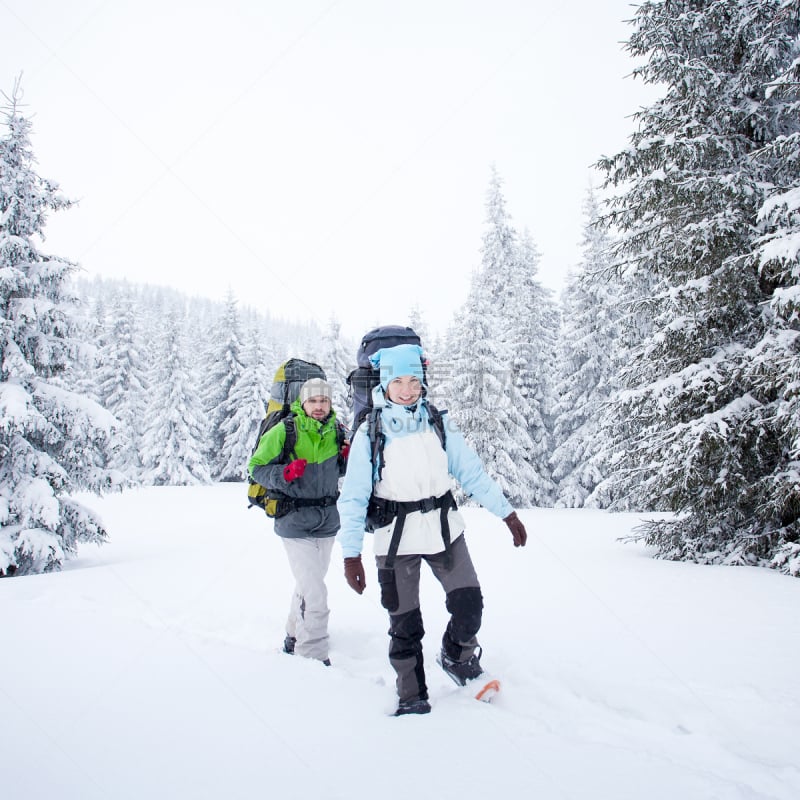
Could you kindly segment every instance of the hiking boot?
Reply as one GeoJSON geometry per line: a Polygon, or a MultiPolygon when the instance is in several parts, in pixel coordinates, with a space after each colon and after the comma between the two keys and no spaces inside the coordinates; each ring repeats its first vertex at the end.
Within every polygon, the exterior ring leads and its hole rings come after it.
{"type": "Polygon", "coordinates": [[[410,714],[426,714],[431,711],[431,707],[427,699],[415,698],[405,700],[401,700],[398,705],[397,709],[393,716],[398,716],[410,714]]]}
{"type": "Polygon", "coordinates": [[[461,686],[466,686],[467,682],[479,677],[483,672],[480,663],[481,652],[480,648],[476,648],[476,652],[466,661],[457,661],[448,657],[444,651],[441,651],[436,660],[450,678],[457,684],[461,686]]]}
{"type": "Polygon", "coordinates": [[[322,664],[329,667],[330,665],[331,667],[331,663],[330,659],[326,658],[327,659],[322,660],[322,664]]]}
{"type": "Polygon", "coordinates": [[[293,655],[295,650],[296,638],[287,634],[284,640],[283,647],[283,652],[288,654],[293,655]]]}

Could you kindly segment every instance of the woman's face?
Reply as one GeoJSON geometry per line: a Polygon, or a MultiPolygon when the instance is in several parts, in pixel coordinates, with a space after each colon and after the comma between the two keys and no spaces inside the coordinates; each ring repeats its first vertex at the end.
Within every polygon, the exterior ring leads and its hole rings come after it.
{"type": "Polygon", "coordinates": [[[390,381],[387,387],[387,396],[390,401],[396,404],[407,406],[414,404],[420,397],[422,389],[419,379],[410,375],[398,377],[390,381]]]}

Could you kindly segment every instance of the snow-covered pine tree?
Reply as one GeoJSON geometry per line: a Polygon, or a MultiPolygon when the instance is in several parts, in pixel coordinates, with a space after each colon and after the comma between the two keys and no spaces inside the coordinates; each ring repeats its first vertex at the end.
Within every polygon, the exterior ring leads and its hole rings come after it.
{"type": "Polygon", "coordinates": [[[436,407],[442,409],[446,408],[447,382],[450,378],[448,361],[447,357],[442,358],[441,353],[443,347],[441,341],[434,338],[431,333],[420,306],[416,303],[409,312],[408,325],[419,336],[427,362],[428,400],[436,407]]]}
{"type": "Polygon", "coordinates": [[[512,351],[514,379],[519,395],[525,399],[527,407],[525,414],[532,447],[528,454],[532,492],[528,503],[537,506],[552,506],[555,490],[551,467],[553,414],[555,405],[554,390],[557,335],[560,325],[559,310],[552,297],[552,292],[541,284],[538,275],[541,256],[527,228],[521,236],[518,245],[518,254],[509,284],[508,302],[505,314],[508,325],[506,340],[512,351]]]}
{"type": "Polygon", "coordinates": [[[562,323],[558,348],[558,373],[554,429],[555,446],[551,458],[553,477],[558,484],[555,506],[560,507],[582,507],[609,471],[601,456],[601,412],[614,387],[613,378],[617,365],[614,359],[617,342],[617,285],[608,267],[608,252],[611,241],[608,232],[598,225],[600,211],[595,191],[590,187],[584,201],[584,220],[581,261],[568,277],[562,296],[562,323]]]}
{"type": "Polygon", "coordinates": [[[257,328],[253,327],[248,334],[243,354],[244,368],[231,390],[222,429],[224,436],[223,450],[229,459],[222,465],[224,474],[238,477],[239,481],[247,478],[247,464],[255,446],[258,428],[266,413],[274,372],[271,366],[267,368],[264,364],[271,364],[276,360],[269,349],[262,342],[262,337],[257,328]]]}
{"type": "Polygon", "coordinates": [[[142,352],[143,344],[139,334],[137,317],[131,296],[118,294],[110,304],[111,312],[105,331],[101,334],[96,373],[98,398],[103,407],[111,411],[120,422],[119,441],[114,460],[114,466],[125,474],[129,482],[138,483],[141,477],[142,466],[141,451],[141,441],[147,403],[147,373],[142,352]]]}
{"type": "Polygon", "coordinates": [[[245,368],[243,363],[240,327],[236,300],[229,289],[225,302],[224,312],[211,327],[212,334],[209,344],[207,365],[201,369],[202,377],[201,394],[204,406],[207,410],[208,428],[206,439],[208,443],[208,463],[213,478],[221,481],[242,480],[240,465],[228,473],[224,467],[232,462],[231,454],[225,450],[226,430],[225,424],[231,414],[236,412],[237,406],[231,399],[231,394],[245,368]]]}
{"type": "Polygon", "coordinates": [[[490,475],[495,478],[512,504],[524,507],[532,502],[537,476],[530,457],[535,448],[528,429],[530,409],[527,399],[516,385],[515,345],[509,341],[509,331],[520,321],[512,317],[514,276],[519,260],[518,238],[505,207],[501,178],[493,168],[486,199],[487,219],[483,238],[481,268],[473,274],[469,296],[448,337],[448,352],[440,358],[442,376],[449,371],[451,376],[446,385],[451,416],[459,426],[469,444],[477,451],[490,475]]]}
{"type": "MultiPolygon", "coordinates": [[[[84,303],[78,296],[78,312],[77,316],[78,336],[82,343],[65,369],[57,378],[59,384],[84,397],[101,402],[98,387],[98,372],[101,356],[99,343],[101,342],[106,323],[105,302],[84,303]]],[[[121,446],[120,436],[124,432],[119,428],[114,446],[121,446]]]]}
{"type": "MultiPolygon", "coordinates": [[[[616,263],[627,291],[651,283],[654,291],[631,298],[630,309],[648,314],[654,327],[629,354],[614,412],[628,428],[618,427],[616,488],[631,505],[675,511],[676,518],[645,524],[641,534],[663,557],[730,563],[766,563],[797,539],[797,490],[789,501],[770,502],[768,488],[797,486],[791,448],[784,454],[775,423],[765,424],[779,384],[753,381],[766,370],[758,347],[771,332],[781,339],[772,274],[772,261],[761,259],[761,274],[754,266],[759,223],[770,225],[765,193],[790,185],[766,153],[797,130],[797,112],[787,114],[786,101],[769,93],[776,79],[796,69],[798,38],[798,1],[746,0],[737,3],[688,0],[642,3],[628,49],[648,61],[635,71],[647,82],[665,86],[664,98],[637,114],[639,127],[626,151],[601,161],[609,186],[626,187],[614,200],[606,221],[624,233],[615,249],[616,263]]],[[[796,319],[774,354],[789,365],[796,364],[796,319]]],[[[778,268],[782,288],[797,285],[789,270],[778,268]]],[[[796,150],[788,172],[796,175],[796,150]]]]}
{"type": "Polygon", "coordinates": [[[31,123],[20,111],[21,93],[17,82],[6,109],[6,133],[0,140],[0,576],[56,571],[66,557],[76,551],[78,542],[102,542],[108,537],[102,523],[95,514],[69,497],[70,492],[86,489],[97,492],[114,487],[117,475],[108,468],[115,423],[113,416],[91,400],[70,391],[58,380],[80,348],[74,299],[65,286],[68,276],[77,268],[71,261],[39,252],[35,238],[43,239],[47,214],[72,205],[60,193],[58,185],[39,176],[34,169],[34,157],[30,142],[31,123]]]}
{"type": "Polygon", "coordinates": [[[211,482],[211,477],[205,457],[208,426],[201,407],[186,348],[182,324],[177,311],[170,311],[163,322],[163,331],[156,350],[157,360],[150,382],[152,387],[151,400],[147,415],[148,423],[143,436],[144,483],[155,485],[191,485],[211,482]]]}
{"type": "Polygon", "coordinates": [[[766,197],[758,213],[758,232],[753,265],[757,270],[763,299],[761,337],[746,355],[743,380],[761,404],[753,411],[753,425],[763,430],[760,457],[767,468],[754,489],[756,514],[749,526],[749,532],[767,542],[764,547],[772,556],[772,566],[800,577],[800,259],[800,73],[800,50],[798,43],[800,4],[786,2],[756,45],[761,51],[778,46],[784,67],[766,88],[764,99],[770,113],[762,113],[762,119],[769,124],[771,138],[752,155],[756,168],[761,174],[766,197]]]}
{"type": "Polygon", "coordinates": [[[428,353],[433,346],[429,332],[428,326],[426,322],[422,311],[417,303],[411,309],[409,313],[409,320],[408,324],[417,334],[420,338],[424,350],[428,353]]]}
{"type": "Polygon", "coordinates": [[[341,324],[335,317],[331,317],[329,321],[322,340],[322,348],[319,358],[320,365],[324,370],[333,392],[332,405],[339,420],[348,426],[352,423],[352,410],[351,405],[348,401],[348,388],[346,379],[354,365],[341,337],[341,324]]]}

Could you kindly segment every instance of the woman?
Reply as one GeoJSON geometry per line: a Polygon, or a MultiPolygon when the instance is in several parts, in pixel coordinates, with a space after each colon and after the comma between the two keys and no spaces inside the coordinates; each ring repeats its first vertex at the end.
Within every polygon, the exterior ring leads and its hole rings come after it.
{"type": "Polygon", "coordinates": [[[377,351],[372,362],[380,371],[380,385],[373,391],[373,405],[380,409],[377,419],[383,441],[382,456],[373,457],[369,422],[360,426],[350,448],[348,466],[339,501],[341,528],[338,536],[343,551],[347,583],[360,595],[366,585],[361,556],[365,527],[373,532],[382,604],[390,614],[390,662],[395,671],[399,702],[395,715],[430,712],[422,651],[423,624],[419,603],[420,564],[424,559],[444,588],[450,617],[437,660],[455,682],[462,685],[482,674],[477,636],[481,621],[484,600],[463,534],[464,524],[450,493],[452,475],[470,496],[507,523],[516,546],[525,546],[527,535],[521,521],[453,423],[444,414],[441,429],[435,424],[436,417],[424,398],[422,351],[418,345],[400,345],[377,351]]]}

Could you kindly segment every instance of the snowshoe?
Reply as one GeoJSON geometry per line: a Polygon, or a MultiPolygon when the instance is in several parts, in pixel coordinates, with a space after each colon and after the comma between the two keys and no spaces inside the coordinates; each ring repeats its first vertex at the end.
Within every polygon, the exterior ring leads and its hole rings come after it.
{"type": "Polygon", "coordinates": [[[468,681],[474,680],[483,674],[483,670],[480,664],[481,651],[479,647],[467,661],[457,661],[448,657],[446,653],[442,650],[437,657],[437,662],[443,669],[448,676],[459,686],[465,686],[468,681]]]}

